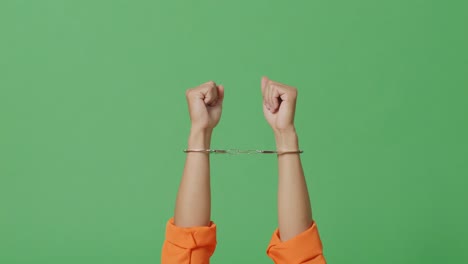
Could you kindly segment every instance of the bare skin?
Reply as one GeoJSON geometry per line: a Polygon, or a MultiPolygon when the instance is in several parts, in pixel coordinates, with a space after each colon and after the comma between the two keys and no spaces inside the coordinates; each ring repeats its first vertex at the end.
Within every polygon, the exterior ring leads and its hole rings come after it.
{"type": "MultiPolygon", "coordinates": [[[[307,187],[299,154],[284,154],[278,156],[278,172],[279,176],[278,195],[278,222],[280,237],[282,241],[291,239],[309,228],[312,223],[312,215],[307,187]]],[[[182,178],[177,197],[174,218],[175,225],[182,227],[209,226],[210,222],[211,210],[210,165],[209,153],[191,152],[187,156],[182,178]]],[[[290,86],[273,81],[263,76],[261,84],[261,89],[263,97],[263,111],[266,119],[273,131],[276,141],[277,151],[295,151],[299,149],[298,138],[294,123],[297,95],[297,90],[290,86]]],[[[188,141],[188,149],[209,149],[213,130],[219,122],[221,115],[225,88],[212,82],[208,82],[187,91],[186,95],[191,119],[191,129],[188,141]]]]}
{"type": "MultiPolygon", "coordinates": [[[[177,197],[174,218],[175,225],[183,227],[208,226],[210,222],[211,210],[210,169],[209,154],[205,153],[192,152],[187,154],[184,170],[177,197]]],[[[209,149],[213,130],[220,120],[224,95],[224,88],[211,81],[186,91],[186,96],[189,108],[191,123],[191,127],[188,143],[188,149],[209,149]]]]}
{"type": "MultiPolygon", "coordinates": [[[[312,215],[308,191],[300,158],[300,154],[287,154],[283,155],[278,155],[278,174],[279,179],[278,183],[278,222],[280,237],[282,241],[286,241],[296,236],[309,228],[312,224],[312,215]]],[[[297,95],[297,90],[293,87],[277,82],[270,80],[264,76],[261,83],[263,99],[263,111],[266,119],[274,133],[276,141],[276,146],[278,151],[290,151],[299,150],[298,138],[294,124],[294,120],[297,95]]]]}

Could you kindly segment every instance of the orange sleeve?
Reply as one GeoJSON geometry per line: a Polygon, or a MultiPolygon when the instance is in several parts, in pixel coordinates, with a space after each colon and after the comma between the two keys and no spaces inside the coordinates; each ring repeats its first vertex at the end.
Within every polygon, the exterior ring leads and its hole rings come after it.
{"type": "Polygon", "coordinates": [[[214,252],[216,245],[216,225],[211,222],[209,226],[184,228],[176,226],[174,224],[173,218],[171,218],[166,225],[166,237],[162,249],[161,264],[208,264],[210,258],[214,252]]]}
{"type": "Polygon", "coordinates": [[[267,255],[277,264],[325,264],[326,262],[322,250],[322,245],[315,221],[310,228],[291,239],[283,242],[280,239],[278,228],[274,233],[267,249],[267,255]]]}

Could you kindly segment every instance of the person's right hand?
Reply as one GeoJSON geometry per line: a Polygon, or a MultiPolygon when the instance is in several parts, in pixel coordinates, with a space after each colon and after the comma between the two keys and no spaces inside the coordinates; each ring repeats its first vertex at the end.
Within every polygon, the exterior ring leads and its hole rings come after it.
{"type": "Polygon", "coordinates": [[[219,122],[221,116],[223,99],[224,99],[224,87],[220,85],[216,85],[212,80],[186,91],[186,96],[188,104],[192,128],[204,130],[212,130],[219,122]]]}

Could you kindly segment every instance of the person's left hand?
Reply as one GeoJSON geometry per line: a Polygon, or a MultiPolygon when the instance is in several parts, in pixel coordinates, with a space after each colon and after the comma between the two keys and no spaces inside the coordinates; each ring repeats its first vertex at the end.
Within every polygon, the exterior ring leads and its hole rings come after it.
{"type": "Polygon", "coordinates": [[[265,118],[275,133],[290,132],[295,131],[294,120],[297,96],[297,89],[293,87],[277,82],[271,80],[266,77],[263,77],[261,83],[261,87],[263,98],[263,110],[265,118]]]}

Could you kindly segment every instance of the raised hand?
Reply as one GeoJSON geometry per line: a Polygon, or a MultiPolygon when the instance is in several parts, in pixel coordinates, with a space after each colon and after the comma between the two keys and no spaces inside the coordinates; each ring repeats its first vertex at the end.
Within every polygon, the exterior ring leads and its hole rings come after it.
{"type": "Polygon", "coordinates": [[[263,98],[263,111],[267,121],[275,133],[291,132],[295,132],[294,120],[297,96],[297,90],[293,87],[277,82],[271,80],[266,77],[263,77],[261,83],[261,87],[263,98]]]}
{"type": "MultiPolygon", "coordinates": [[[[312,217],[308,191],[300,158],[298,153],[296,154],[278,155],[278,220],[280,239],[284,241],[288,240],[309,229],[312,223],[312,217]]],[[[297,90],[293,87],[263,77],[261,83],[263,98],[263,111],[267,121],[274,131],[276,142],[277,151],[295,151],[299,150],[299,144],[294,123],[294,119],[297,99],[297,90]]]]}
{"type": "Polygon", "coordinates": [[[197,130],[212,130],[219,122],[222,110],[222,104],[224,97],[224,87],[220,85],[216,85],[212,80],[186,91],[186,96],[189,108],[190,117],[192,125],[192,129],[197,130]]]}

